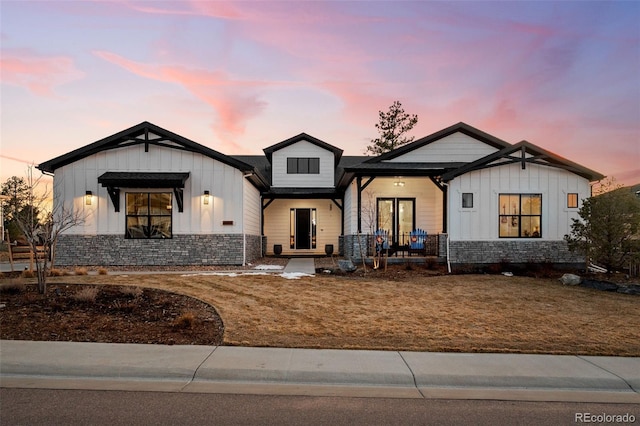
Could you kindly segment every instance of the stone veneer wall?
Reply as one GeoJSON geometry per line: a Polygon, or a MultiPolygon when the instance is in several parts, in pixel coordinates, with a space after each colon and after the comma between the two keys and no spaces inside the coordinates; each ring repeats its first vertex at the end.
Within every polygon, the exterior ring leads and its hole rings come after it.
{"type": "Polygon", "coordinates": [[[487,264],[505,262],[520,264],[529,262],[536,263],[547,262],[557,264],[577,264],[584,263],[584,257],[569,251],[566,241],[526,240],[495,240],[493,241],[449,241],[450,262],[460,264],[487,264]]]}
{"type": "MultiPolygon", "coordinates": [[[[243,261],[243,234],[223,234],[221,235],[175,235],[170,239],[126,239],[120,235],[61,235],[57,243],[55,262],[57,266],[91,265],[104,266],[144,266],[189,265],[241,265],[243,261]]],[[[246,235],[246,262],[251,262],[262,256],[262,236],[246,235]]]]}
{"type": "MultiPolygon", "coordinates": [[[[515,264],[528,262],[539,263],[547,262],[557,264],[567,264],[576,265],[584,263],[584,257],[569,251],[565,241],[529,240],[496,240],[494,241],[449,241],[450,263],[455,264],[487,264],[498,263],[506,261],[515,264]]],[[[360,249],[357,235],[344,235],[343,240],[343,256],[355,260],[360,260],[360,249]]],[[[447,252],[447,234],[439,234],[438,245],[438,258],[442,261],[446,260],[447,252]]],[[[365,244],[367,238],[363,235],[362,240],[365,244]]]]}

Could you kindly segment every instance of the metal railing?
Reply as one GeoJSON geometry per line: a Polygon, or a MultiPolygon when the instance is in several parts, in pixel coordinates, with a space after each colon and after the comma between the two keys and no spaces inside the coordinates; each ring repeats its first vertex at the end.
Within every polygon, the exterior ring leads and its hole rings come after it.
{"type": "MultiPolygon", "coordinates": [[[[414,244],[415,249],[411,247],[411,237],[410,233],[404,233],[390,236],[388,243],[383,246],[383,254],[396,257],[423,256],[438,256],[439,239],[437,234],[431,235],[427,235],[422,244],[414,244]]],[[[363,234],[361,237],[367,248],[367,256],[373,256],[376,250],[375,239],[375,235],[371,234],[363,234]]]]}

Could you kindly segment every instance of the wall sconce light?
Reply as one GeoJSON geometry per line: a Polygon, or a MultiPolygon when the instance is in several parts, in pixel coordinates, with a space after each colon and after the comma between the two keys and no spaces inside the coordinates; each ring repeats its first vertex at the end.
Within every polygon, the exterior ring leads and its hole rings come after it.
{"type": "Polygon", "coordinates": [[[92,191],[86,191],[85,200],[86,205],[91,205],[92,203],[92,191]]]}
{"type": "Polygon", "coordinates": [[[210,192],[209,190],[205,190],[203,196],[203,204],[207,205],[209,204],[210,192]]]}
{"type": "Polygon", "coordinates": [[[394,186],[399,187],[403,187],[405,184],[405,182],[401,181],[395,181],[394,184],[394,186]]]}

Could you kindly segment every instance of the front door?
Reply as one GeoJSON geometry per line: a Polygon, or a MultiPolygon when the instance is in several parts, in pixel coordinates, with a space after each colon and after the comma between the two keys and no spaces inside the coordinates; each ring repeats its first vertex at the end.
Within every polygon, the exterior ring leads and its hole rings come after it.
{"type": "Polygon", "coordinates": [[[290,248],[298,250],[307,250],[316,248],[316,209],[303,208],[301,209],[291,209],[291,235],[290,248]]]}

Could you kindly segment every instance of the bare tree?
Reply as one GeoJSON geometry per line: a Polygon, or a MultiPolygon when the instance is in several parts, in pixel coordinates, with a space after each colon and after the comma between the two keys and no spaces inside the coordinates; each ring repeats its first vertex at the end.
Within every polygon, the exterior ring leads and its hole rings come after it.
{"type": "Polygon", "coordinates": [[[42,189],[42,175],[35,179],[33,175],[33,166],[29,166],[27,170],[27,204],[24,215],[17,216],[17,224],[25,237],[32,253],[36,267],[39,293],[46,294],[46,279],[53,261],[52,253],[61,234],[72,227],[83,224],[86,217],[82,211],[65,206],[64,202],[54,202],[50,208],[51,193],[46,185],[42,189]]]}

